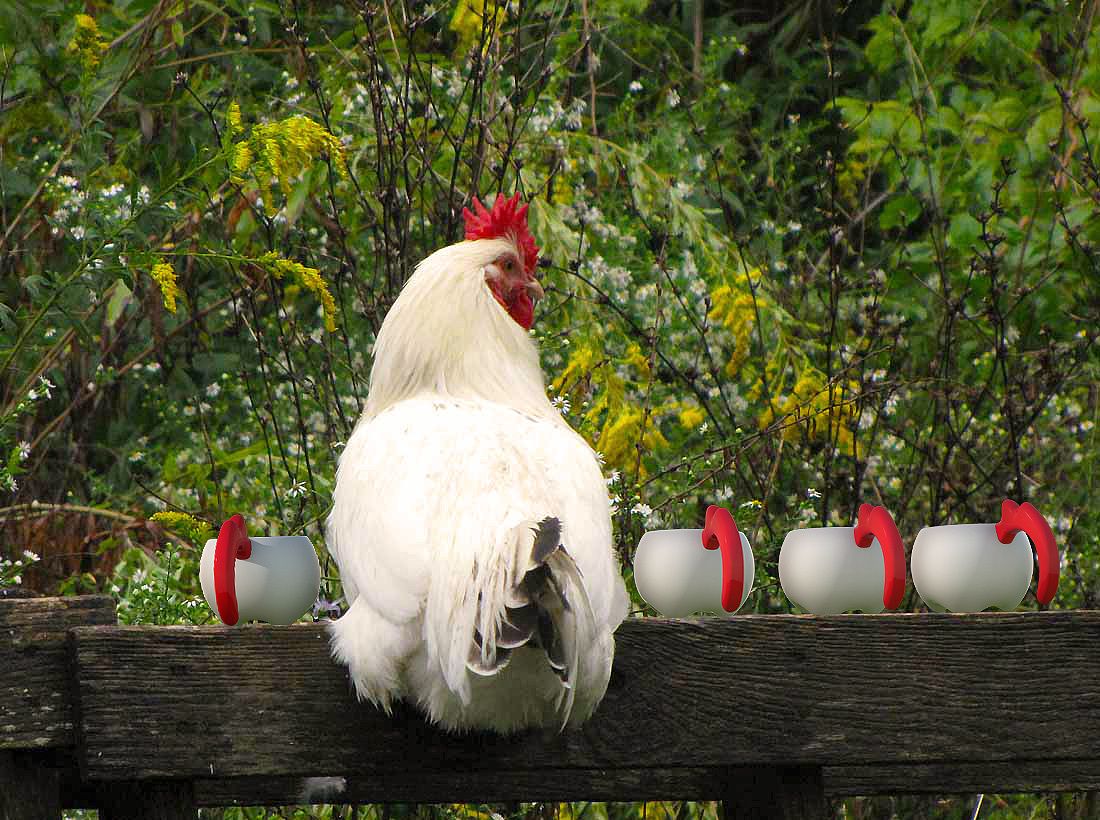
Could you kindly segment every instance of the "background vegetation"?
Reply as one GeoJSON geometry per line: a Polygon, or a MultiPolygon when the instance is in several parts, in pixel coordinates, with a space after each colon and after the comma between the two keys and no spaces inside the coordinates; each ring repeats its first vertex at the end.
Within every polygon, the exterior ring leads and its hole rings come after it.
{"type": "MultiPolygon", "coordinates": [[[[531,200],[531,225],[542,246],[546,291],[535,325],[552,395],[605,458],[624,572],[645,529],[697,525],[710,502],[733,508],[758,557],[753,611],[791,612],[777,584],[778,547],[789,528],[851,522],[861,501],[885,504],[908,542],[926,524],[995,520],[1003,497],[1032,501],[1049,519],[1064,557],[1057,607],[1097,607],[1100,515],[1094,508],[1100,284],[1100,30],[1097,0],[920,4],[631,0],[401,2],[270,0],[0,3],[0,585],[115,594],[124,622],[208,622],[197,584],[197,554],[210,529],[240,510],[255,534],[308,534],[320,546],[340,448],[362,408],[374,334],[416,261],[461,236],[461,209],[473,197],[520,190],[531,200]]],[[[970,817],[975,798],[843,801],[844,816],[970,817]]],[[[986,797],[981,817],[1072,816],[1085,800],[986,797]]],[[[558,807],[557,812],[709,817],[707,804],[651,804],[628,807],[558,807]]],[[[340,589],[328,566],[316,617],[339,609],[340,589]]],[[[905,609],[921,604],[910,586],[905,609]]]]}

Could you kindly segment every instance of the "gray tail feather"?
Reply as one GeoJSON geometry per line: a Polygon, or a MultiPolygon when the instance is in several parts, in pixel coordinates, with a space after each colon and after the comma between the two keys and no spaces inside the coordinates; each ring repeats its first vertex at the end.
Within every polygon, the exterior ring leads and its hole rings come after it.
{"type": "Polygon", "coordinates": [[[563,688],[557,705],[563,716],[562,729],[566,724],[573,705],[579,658],[578,614],[592,622],[592,613],[579,568],[560,542],[561,528],[558,518],[546,517],[532,531],[535,536],[530,558],[523,576],[508,595],[497,632],[491,639],[496,651],[488,661],[482,650],[484,638],[476,628],[466,667],[476,674],[487,676],[495,674],[507,666],[515,649],[525,645],[541,648],[545,652],[549,666],[561,680],[563,688]]]}

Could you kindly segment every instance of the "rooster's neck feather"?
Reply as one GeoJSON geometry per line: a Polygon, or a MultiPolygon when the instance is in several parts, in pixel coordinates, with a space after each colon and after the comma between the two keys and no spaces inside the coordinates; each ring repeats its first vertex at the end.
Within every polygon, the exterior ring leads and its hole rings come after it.
{"type": "Polygon", "coordinates": [[[417,396],[438,395],[489,401],[559,418],[547,399],[537,347],[527,332],[514,321],[494,297],[485,281],[484,267],[505,252],[518,253],[514,243],[504,240],[465,241],[439,250],[419,264],[385,318],[375,344],[368,399],[364,420],[374,417],[397,402],[417,396]]]}

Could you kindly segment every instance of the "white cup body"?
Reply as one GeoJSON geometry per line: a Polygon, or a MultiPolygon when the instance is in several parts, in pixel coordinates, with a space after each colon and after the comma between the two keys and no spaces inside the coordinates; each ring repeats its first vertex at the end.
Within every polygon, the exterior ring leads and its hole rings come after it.
{"type": "MultiPolygon", "coordinates": [[[[235,585],[239,623],[255,620],[276,624],[291,624],[312,607],[317,597],[320,581],[320,568],[314,547],[307,536],[250,537],[251,555],[246,559],[237,558],[234,565],[235,585]]],[[[220,617],[216,599],[213,569],[216,538],[206,542],[200,561],[200,582],[208,605],[220,617]]]]}
{"type": "MultiPolygon", "coordinates": [[[[723,573],[721,549],[707,549],[702,545],[702,529],[648,530],[640,540],[634,559],[634,579],[641,597],[656,610],[667,617],[685,617],[700,611],[712,612],[718,615],[733,615],[722,608],[721,600],[723,573]]],[[[740,532],[744,579],[741,598],[737,608],[744,604],[752,587],[755,569],[753,556],[748,539],[740,532]]]]}
{"type": "Polygon", "coordinates": [[[978,612],[993,606],[1005,611],[1012,611],[1021,603],[1032,581],[1033,567],[1031,543],[1025,533],[1019,531],[1010,543],[1004,545],[997,539],[995,524],[958,524],[923,528],[918,534],[913,546],[910,564],[913,581],[919,595],[930,608],[938,612],[978,612]]]}
{"type": "Polygon", "coordinates": [[[884,608],[885,564],[880,543],[876,537],[868,548],[860,548],[853,539],[854,527],[827,527],[791,530],[784,539],[779,558],[779,572],[781,587],[791,601],[808,612],[819,615],[836,614],[852,610],[860,610],[865,613],[880,613],[884,608]]]}

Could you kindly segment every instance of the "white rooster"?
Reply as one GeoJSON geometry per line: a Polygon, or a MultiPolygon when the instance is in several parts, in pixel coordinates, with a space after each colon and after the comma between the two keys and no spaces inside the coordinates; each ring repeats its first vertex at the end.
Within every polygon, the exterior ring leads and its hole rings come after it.
{"type": "Polygon", "coordinates": [[[376,341],[366,408],[340,458],[326,538],[351,608],[331,625],[333,655],[347,666],[358,695],[388,711],[394,699],[410,699],[447,730],[487,729],[505,733],[532,727],[575,727],[591,715],[606,691],[614,652],[613,632],[628,613],[628,595],[613,554],[607,489],[596,456],[547,399],[537,348],[528,334],[542,289],[534,275],[538,252],[517,194],[509,200],[499,194],[491,211],[475,200],[476,215],[465,209],[467,240],[437,251],[420,263],[386,316],[376,341]]]}

